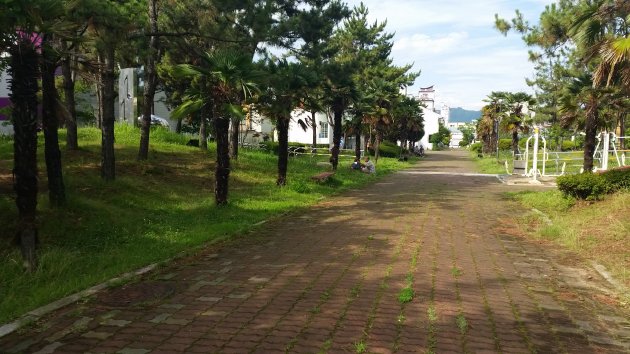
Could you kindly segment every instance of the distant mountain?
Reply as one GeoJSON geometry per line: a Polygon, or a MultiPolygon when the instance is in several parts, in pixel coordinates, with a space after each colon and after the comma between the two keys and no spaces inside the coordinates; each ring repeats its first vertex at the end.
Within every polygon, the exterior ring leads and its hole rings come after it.
{"type": "Polygon", "coordinates": [[[450,113],[449,122],[463,122],[467,123],[480,118],[481,114],[481,111],[468,110],[458,107],[456,108],[451,108],[450,113]]]}

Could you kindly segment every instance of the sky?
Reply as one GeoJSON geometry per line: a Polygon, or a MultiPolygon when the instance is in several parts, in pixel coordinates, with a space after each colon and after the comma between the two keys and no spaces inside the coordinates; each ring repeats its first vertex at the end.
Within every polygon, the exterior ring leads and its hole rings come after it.
{"type": "MultiPolygon", "coordinates": [[[[525,84],[525,78],[533,76],[533,64],[528,61],[528,49],[518,34],[510,33],[506,38],[494,28],[494,13],[511,20],[516,9],[520,10],[528,21],[536,23],[540,14],[552,0],[363,0],[369,11],[370,21],[387,21],[386,31],[395,33],[392,55],[395,64],[400,65],[414,63],[413,71],[422,71],[413,87],[408,88],[408,93],[417,94],[419,87],[436,86],[436,108],[444,103],[450,106],[478,110],[484,105],[483,99],[493,91],[519,91],[534,92],[525,84]]],[[[361,0],[346,0],[350,8],[359,4],[361,0]]]]}

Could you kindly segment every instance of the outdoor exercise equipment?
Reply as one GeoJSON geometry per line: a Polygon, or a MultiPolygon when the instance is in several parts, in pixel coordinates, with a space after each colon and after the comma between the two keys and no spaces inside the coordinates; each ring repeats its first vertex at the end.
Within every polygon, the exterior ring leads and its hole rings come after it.
{"type": "MultiPolygon", "coordinates": [[[[567,162],[578,161],[581,163],[570,165],[577,168],[582,166],[583,157],[575,157],[576,152],[572,151],[568,152],[548,151],[546,139],[540,135],[539,128],[534,128],[534,134],[527,139],[525,153],[521,155],[522,160],[518,160],[516,155],[515,155],[513,172],[527,177],[531,177],[533,183],[536,183],[539,177],[550,177],[564,175],[567,167],[567,162]],[[547,164],[555,162],[555,173],[550,173],[547,169],[547,164]],[[540,151],[540,140],[542,140],[542,151],[540,151]],[[533,139],[533,148],[529,149],[532,144],[533,139]]],[[[604,131],[597,136],[598,141],[593,158],[597,163],[593,170],[608,170],[613,162],[619,167],[627,165],[626,153],[630,150],[617,150],[618,142],[629,137],[617,137],[615,133],[604,131]]]]}

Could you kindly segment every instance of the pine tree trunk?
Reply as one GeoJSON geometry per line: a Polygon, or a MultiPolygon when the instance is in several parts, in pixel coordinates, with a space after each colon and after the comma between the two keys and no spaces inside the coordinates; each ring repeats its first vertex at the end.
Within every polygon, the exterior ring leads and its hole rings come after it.
{"type": "Polygon", "coordinates": [[[228,137],[229,133],[229,119],[222,117],[214,117],[213,121],[216,138],[216,146],[217,153],[215,175],[215,201],[217,205],[226,205],[228,201],[228,186],[230,170],[229,145],[228,137]]]}
{"type": "MultiPolygon", "coordinates": [[[[200,117],[199,140],[199,145],[200,149],[204,150],[208,150],[207,143],[207,118],[210,112],[207,106],[203,105],[200,112],[200,117]]],[[[201,92],[205,92],[206,88],[206,80],[202,77],[200,84],[201,88],[201,92]]]]}
{"type": "Polygon", "coordinates": [[[102,148],[101,177],[107,181],[111,181],[115,179],[115,159],[114,144],[115,140],[114,135],[115,114],[114,109],[115,103],[114,78],[114,65],[115,61],[114,52],[114,48],[110,45],[102,52],[103,64],[101,73],[102,91],[102,97],[101,101],[102,111],[102,148]]]}
{"type": "Polygon", "coordinates": [[[357,159],[361,159],[361,135],[360,130],[357,129],[357,131],[355,134],[355,156],[357,159]]]}
{"type": "MultiPolygon", "coordinates": [[[[96,122],[97,128],[102,129],[103,106],[103,92],[102,73],[102,69],[99,69],[99,74],[97,79],[96,90],[98,105],[98,115],[96,118],[96,122]]],[[[99,61],[100,63],[100,58],[99,61]]]]}
{"type": "Polygon", "coordinates": [[[16,193],[16,204],[18,211],[17,239],[20,245],[25,267],[30,272],[37,267],[36,248],[38,242],[37,235],[36,213],[38,188],[37,181],[37,127],[38,55],[29,38],[21,37],[10,51],[11,56],[9,72],[12,78],[10,84],[10,98],[12,102],[12,113],[14,128],[14,189],[16,193]]]}
{"type": "MultiPolygon", "coordinates": [[[[78,150],[77,117],[75,95],[75,83],[72,76],[71,62],[72,58],[70,54],[65,54],[61,64],[63,79],[63,85],[65,100],[65,104],[68,114],[65,125],[67,130],[66,141],[66,148],[70,150],[78,150]]],[[[62,52],[67,52],[67,45],[65,40],[61,40],[62,52]]]]}
{"type": "Polygon", "coordinates": [[[317,148],[317,126],[316,115],[316,111],[312,110],[314,111],[311,111],[312,131],[312,148],[315,149],[317,148]]]}
{"type": "Polygon", "coordinates": [[[597,133],[598,109],[598,104],[595,98],[592,98],[586,110],[585,132],[584,151],[584,157],[583,168],[584,172],[592,172],[594,165],[594,160],[593,158],[596,146],[597,133]]]}
{"type": "Polygon", "coordinates": [[[231,136],[230,143],[230,155],[231,159],[236,160],[238,159],[239,139],[239,134],[240,122],[237,118],[232,118],[231,121],[231,128],[230,132],[231,136]]]}
{"type": "MultiPolygon", "coordinates": [[[[146,160],[148,157],[150,135],[151,117],[152,112],[157,80],[156,67],[156,58],[159,54],[159,48],[158,37],[151,34],[149,42],[149,50],[146,61],[146,77],[144,89],[144,93],[143,116],[141,128],[141,136],[138,157],[139,160],[146,160]]],[[[148,8],[151,33],[158,33],[157,16],[157,0],[148,0],[148,8]]]]}
{"type": "Polygon", "coordinates": [[[287,174],[288,164],[288,134],[290,118],[278,117],[276,122],[276,126],[278,133],[278,144],[279,142],[278,151],[278,173],[276,185],[281,186],[286,185],[287,174]]]}
{"type": "Polygon", "coordinates": [[[332,165],[333,171],[337,170],[339,159],[340,145],[342,125],[342,121],[344,110],[343,100],[338,98],[333,106],[333,117],[334,121],[333,132],[333,146],[331,150],[331,158],[330,160],[332,165]]]}
{"type": "Polygon", "coordinates": [[[42,121],[45,140],[45,158],[47,169],[50,206],[57,207],[64,205],[66,200],[65,195],[65,190],[62,171],[61,155],[59,147],[58,130],[58,120],[56,107],[58,99],[57,90],[55,86],[55,73],[58,57],[52,53],[50,48],[51,42],[51,36],[46,34],[43,38],[42,45],[41,69],[42,77],[42,104],[43,114],[42,121]]]}

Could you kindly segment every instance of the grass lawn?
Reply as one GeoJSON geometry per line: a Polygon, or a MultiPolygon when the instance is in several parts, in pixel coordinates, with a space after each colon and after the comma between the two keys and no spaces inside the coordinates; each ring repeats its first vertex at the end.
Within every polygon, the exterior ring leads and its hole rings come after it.
{"type": "MultiPolygon", "coordinates": [[[[327,161],[327,157],[313,158],[307,156],[293,157],[289,159],[288,185],[282,189],[275,186],[277,159],[273,154],[261,151],[241,150],[238,161],[233,160],[228,207],[217,208],[214,204],[214,145],[208,153],[185,145],[188,138],[158,128],[152,132],[149,161],[136,161],[139,139],[139,129],[130,127],[116,126],[116,181],[107,183],[100,179],[100,131],[94,128],[79,129],[80,151],[66,151],[64,142],[61,146],[68,206],[57,210],[49,208],[48,201],[42,135],[38,149],[40,185],[38,212],[40,246],[38,271],[26,275],[22,269],[20,253],[12,243],[17,215],[12,188],[11,170],[13,165],[12,139],[0,138],[0,220],[2,227],[0,245],[0,323],[7,322],[30,310],[123,273],[157,261],[164,260],[201,245],[242,234],[256,223],[283,212],[304,210],[326,196],[362,186],[394,171],[410,166],[412,162],[400,162],[395,159],[381,158],[378,162],[376,175],[369,175],[350,170],[351,158],[341,159],[339,170],[330,182],[322,184],[313,183],[309,177],[330,168],[316,163],[327,161]]],[[[65,132],[61,131],[60,141],[65,142],[65,132]]]]}
{"type": "MultiPolygon", "coordinates": [[[[551,223],[544,222],[539,214],[531,214],[521,218],[520,223],[527,232],[535,237],[557,243],[577,253],[587,259],[591,259],[606,266],[617,280],[630,289],[630,220],[627,215],[630,208],[630,192],[626,191],[607,196],[604,200],[596,202],[578,202],[563,197],[560,191],[555,190],[542,192],[526,192],[512,193],[511,196],[519,201],[528,208],[535,208],[541,211],[549,217],[551,223]]],[[[630,291],[625,299],[630,305],[630,291]]]]}
{"type": "MultiPolygon", "coordinates": [[[[545,175],[560,175],[564,166],[565,173],[579,173],[583,163],[583,152],[579,151],[574,151],[570,152],[548,152],[546,157],[545,170],[545,175]]],[[[508,171],[511,173],[513,166],[513,155],[511,151],[500,151],[498,160],[495,154],[487,154],[482,157],[478,157],[476,153],[471,152],[471,156],[477,167],[478,172],[482,173],[499,174],[506,174],[505,162],[507,161],[508,165],[508,171]]],[[[538,170],[542,172],[542,163],[543,155],[541,151],[538,155],[538,170]]],[[[529,164],[528,169],[532,169],[533,156],[529,156],[529,164]]],[[[595,164],[600,164],[597,160],[595,164]]]]}
{"type": "Polygon", "coordinates": [[[504,165],[504,161],[508,160],[510,164],[512,160],[512,156],[511,152],[501,151],[498,160],[497,159],[496,154],[492,155],[484,155],[484,157],[478,157],[476,152],[471,152],[472,159],[476,165],[478,173],[497,174],[506,174],[505,166],[504,165]]]}

